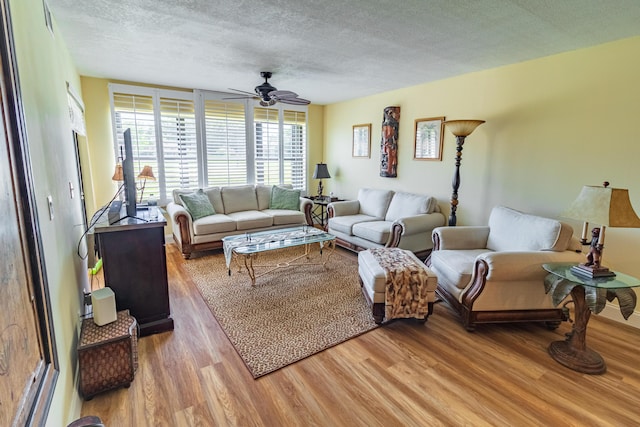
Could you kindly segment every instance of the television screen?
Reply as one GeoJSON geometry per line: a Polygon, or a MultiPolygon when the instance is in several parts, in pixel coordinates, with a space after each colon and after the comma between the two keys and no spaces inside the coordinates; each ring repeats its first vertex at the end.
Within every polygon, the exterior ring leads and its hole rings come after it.
{"type": "Polygon", "coordinates": [[[126,211],[128,217],[136,217],[136,187],[134,169],[133,146],[132,148],[131,133],[129,128],[124,131],[124,135],[125,157],[123,161],[124,189],[125,193],[126,211]]]}

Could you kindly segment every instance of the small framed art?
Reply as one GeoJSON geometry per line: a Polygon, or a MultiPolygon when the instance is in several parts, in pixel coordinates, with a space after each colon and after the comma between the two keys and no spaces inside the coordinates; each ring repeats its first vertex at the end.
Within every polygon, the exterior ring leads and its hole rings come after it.
{"type": "Polygon", "coordinates": [[[353,157],[363,157],[370,158],[371,153],[370,149],[371,143],[371,124],[361,124],[353,126],[353,131],[352,154],[353,157]]]}
{"type": "Polygon", "coordinates": [[[442,150],[444,123],[445,117],[435,117],[433,118],[424,118],[415,120],[415,133],[414,160],[442,160],[442,150]]]}

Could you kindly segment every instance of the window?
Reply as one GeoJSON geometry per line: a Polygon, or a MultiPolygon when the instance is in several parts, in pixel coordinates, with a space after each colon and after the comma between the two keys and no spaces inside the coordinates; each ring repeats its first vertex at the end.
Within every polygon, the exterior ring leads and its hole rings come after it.
{"type": "Polygon", "coordinates": [[[117,156],[121,156],[119,148],[123,143],[123,132],[130,127],[134,149],[134,168],[138,173],[146,164],[152,167],[158,181],[146,181],[144,201],[153,195],[165,203],[169,200],[174,189],[247,184],[290,184],[297,189],[306,190],[306,133],[307,107],[279,104],[269,108],[260,107],[251,100],[233,101],[223,99],[229,94],[205,91],[183,92],[125,85],[109,84],[112,103],[112,114],[117,156]]]}
{"type": "Polygon", "coordinates": [[[247,143],[245,121],[245,103],[232,103],[221,100],[212,100],[206,99],[204,103],[205,137],[206,141],[206,162],[207,168],[206,181],[208,186],[216,186],[244,184],[248,182],[247,165],[247,143]]]}
{"type": "Polygon", "coordinates": [[[254,108],[254,125],[256,182],[265,185],[279,184],[281,181],[280,157],[281,159],[278,110],[271,108],[254,108]]]}

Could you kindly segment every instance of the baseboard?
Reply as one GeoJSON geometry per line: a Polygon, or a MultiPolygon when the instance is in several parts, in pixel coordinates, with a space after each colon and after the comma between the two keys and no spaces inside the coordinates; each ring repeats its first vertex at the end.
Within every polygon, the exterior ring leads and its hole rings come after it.
{"type": "Polygon", "coordinates": [[[165,242],[168,243],[174,243],[174,241],[173,234],[168,234],[170,235],[165,235],[165,242]]]}
{"type": "Polygon", "coordinates": [[[630,317],[626,321],[621,313],[618,305],[610,303],[607,303],[603,311],[597,314],[606,318],[612,320],[640,329],[640,311],[634,311],[630,317]]]}

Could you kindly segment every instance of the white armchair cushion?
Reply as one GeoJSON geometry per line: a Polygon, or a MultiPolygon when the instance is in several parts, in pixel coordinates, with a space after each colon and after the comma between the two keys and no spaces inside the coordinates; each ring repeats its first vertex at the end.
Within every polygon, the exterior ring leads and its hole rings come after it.
{"type": "Polygon", "coordinates": [[[431,235],[437,235],[439,242],[439,249],[444,250],[460,250],[486,248],[488,236],[490,231],[488,226],[459,226],[455,227],[435,227],[431,235]]]}
{"type": "Polygon", "coordinates": [[[388,190],[368,189],[364,188],[359,190],[358,195],[358,200],[360,204],[360,213],[366,215],[382,220],[384,219],[392,197],[395,192],[388,190]]]}
{"type": "Polygon", "coordinates": [[[562,225],[559,221],[543,217],[526,214],[510,208],[499,206],[492,210],[489,220],[489,226],[490,230],[487,242],[487,248],[496,251],[527,251],[550,250],[566,250],[568,239],[564,243],[564,247],[559,241],[562,225]]]}
{"type": "Polygon", "coordinates": [[[485,248],[481,249],[465,250],[444,250],[432,251],[430,259],[431,265],[438,273],[439,281],[458,288],[463,289],[470,283],[475,261],[477,257],[485,253],[490,252],[485,248]]]}
{"type": "Polygon", "coordinates": [[[401,218],[414,215],[432,213],[438,201],[435,198],[423,195],[401,192],[397,192],[393,195],[386,214],[385,221],[394,221],[401,218]]]}

